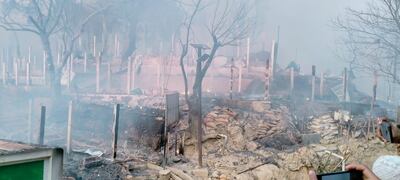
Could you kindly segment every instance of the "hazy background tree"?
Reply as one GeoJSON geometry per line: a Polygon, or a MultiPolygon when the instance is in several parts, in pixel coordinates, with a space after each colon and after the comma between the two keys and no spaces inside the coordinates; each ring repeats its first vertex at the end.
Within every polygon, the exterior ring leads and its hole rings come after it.
{"type": "Polygon", "coordinates": [[[370,2],[365,10],[347,9],[345,17],[336,20],[335,24],[345,35],[343,39],[343,46],[347,51],[347,58],[351,65],[351,69],[367,72],[370,74],[376,70],[380,75],[390,79],[397,83],[400,83],[399,77],[397,73],[398,67],[398,61],[400,53],[400,1],[396,0],[375,0],[377,1],[370,2]]]}
{"type": "Polygon", "coordinates": [[[188,104],[190,113],[189,114],[192,138],[197,138],[199,155],[199,164],[201,165],[202,161],[201,160],[202,155],[201,151],[202,117],[201,109],[202,85],[204,78],[218,51],[221,47],[228,46],[232,46],[236,45],[236,42],[247,37],[250,29],[251,20],[250,19],[250,8],[247,1],[235,1],[231,0],[211,1],[196,0],[191,2],[180,2],[186,8],[188,12],[184,21],[181,36],[181,47],[180,64],[185,86],[185,97],[188,104]],[[197,52],[197,56],[195,62],[196,65],[195,78],[193,86],[193,93],[189,98],[188,91],[189,88],[187,74],[183,61],[188,54],[188,48],[195,48],[197,52]],[[211,48],[205,43],[208,41],[196,41],[196,36],[202,35],[202,32],[207,32],[208,39],[211,40],[211,48]],[[201,23],[206,22],[206,26],[198,26],[197,22],[201,23]]]}
{"type": "Polygon", "coordinates": [[[29,1],[7,0],[2,0],[0,6],[0,27],[8,31],[16,31],[29,32],[37,35],[40,39],[41,43],[46,55],[45,61],[51,86],[53,89],[56,95],[60,94],[61,88],[60,82],[62,70],[65,65],[67,60],[72,52],[73,47],[76,40],[82,33],[84,25],[89,21],[91,17],[105,9],[95,10],[91,13],[88,13],[87,17],[82,18],[83,12],[79,12],[83,8],[77,8],[83,4],[80,2],[69,0],[35,0],[29,1]],[[63,51],[64,57],[62,65],[60,67],[56,68],[54,60],[52,37],[57,34],[61,35],[63,40],[63,51]]]}

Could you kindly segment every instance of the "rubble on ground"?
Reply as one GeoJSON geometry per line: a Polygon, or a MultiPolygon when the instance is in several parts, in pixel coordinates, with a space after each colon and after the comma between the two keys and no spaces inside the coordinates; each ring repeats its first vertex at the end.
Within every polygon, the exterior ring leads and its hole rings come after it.
{"type": "Polygon", "coordinates": [[[339,121],[333,119],[329,113],[328,115],[318,116],[320,117],[315,117],[311,120],[310,125],[309,127],[312,132],[320,134],[323,141],[329,141],[334,139],[338,137],[338,125],[339,121]]]}

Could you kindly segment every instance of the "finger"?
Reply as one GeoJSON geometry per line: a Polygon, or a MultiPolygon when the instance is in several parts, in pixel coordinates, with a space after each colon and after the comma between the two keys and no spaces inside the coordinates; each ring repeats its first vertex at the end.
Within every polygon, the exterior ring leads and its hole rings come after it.
{"type": "Polygon", "coordinates": [[[309,172],[309,180],[317,180],[317,177],[315,171],[311,170],[309,172]]]}
{"type": "Polygon", "coordinates": [[[348,171],[351,170],[364,171],[366,169],[365,166],[358,164],[353,163],[348,165],[347,165],[345,169],[348,171]]]}

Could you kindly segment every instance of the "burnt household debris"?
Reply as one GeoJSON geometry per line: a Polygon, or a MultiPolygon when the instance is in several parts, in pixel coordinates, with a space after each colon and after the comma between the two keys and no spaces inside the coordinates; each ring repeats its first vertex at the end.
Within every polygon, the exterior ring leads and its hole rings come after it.
{"type": "Polygon", "coordinates": [[[358,75],[353,68],[332,68],[329,73],[299,60],[291,61],[283,60],[280,55],[289,52],[282,49],[279,39],[273,40],[260,38],[253,32],[251,20],[253,9],[244,1],[221,3],[209,3],[205,0],[187,1],[176,1],[157,0],[163,7],[154,6],[146,1],[92,1],[94,2],[46,0],[41,3],[12,1],[0,1],[0,7],[10,9],[1,14],[0,27],[8,31],[15,32],[16,45],[2,49],[0,59],[0,178],[25,177],[15,172],[22,168],[39,179],[91,180],[100,179],[144,180],[153,179],[169,180],[294,179],[308,179],[308,171],[312,169],[320,173],[340,171],[347,162],[360,162],[370,167],[380,155],[400,155],[400,145],[384,142],[376,136],[383,129],[377,127],[377,118],[386,116],[392,125],[391,138],[400,137],[400,110],[393,92],[391,97],[384,100],[377,97],[378,88],[386,77],[375,71],[368,72],[373,78],[370,83],[371,93],[366,93],[358,88],[358,75]],[[26,42],[23,32],[38,38],[35,42],[26,42]]]}

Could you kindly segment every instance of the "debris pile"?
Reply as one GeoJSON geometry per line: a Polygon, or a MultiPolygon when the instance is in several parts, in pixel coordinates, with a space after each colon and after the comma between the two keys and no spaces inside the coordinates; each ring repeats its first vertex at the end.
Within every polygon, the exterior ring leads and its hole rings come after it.
{"type": "Polygon", "coordinates": [[[322,116],[316,117],[311,120],[310,125],[310,129],[312,132],[320,134],[323,141],[330,141],[337,137],[339,133],[338,130],[338,121],[334,120],[330,115],[324,115],[322,116]]]}

